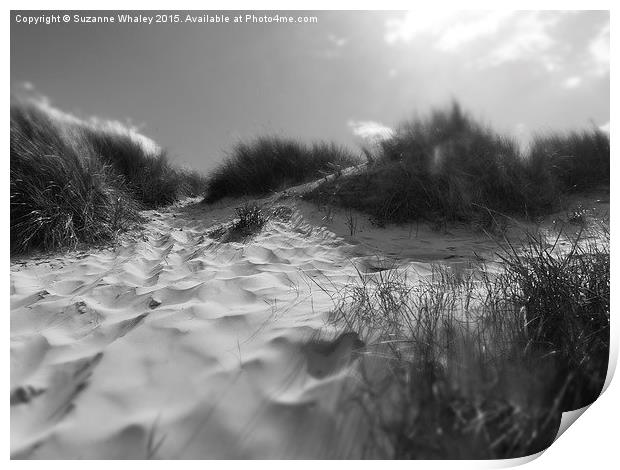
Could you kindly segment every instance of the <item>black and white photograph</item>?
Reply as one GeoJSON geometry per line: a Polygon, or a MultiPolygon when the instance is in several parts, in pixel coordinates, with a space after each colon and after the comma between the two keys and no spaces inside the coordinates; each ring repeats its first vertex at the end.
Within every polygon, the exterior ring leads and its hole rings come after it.
{"type": "MultiPolygon", "coordinates": [[[[39,11],[13,2],[10,17],[10,199],[8,326],[10,338],[10,460],[457,460],[520,462],[538,456],[581,425],[579,415],[607,392],[618,349],[610,329],[611,111],[610,52],[611,9],[573,9],[478,9],[412,3],[405,9],[328,10],[303,4],[303,9],[217,9],[206,2],[199,11],[171,3],[138,9],[82,4],[94,10],[62,9],[52,1],[39,11]]],[[[582,425],[582,454],[605,430],[582,425]]],[[[599,415],[614,412],[608,399],[599,415]]]]}

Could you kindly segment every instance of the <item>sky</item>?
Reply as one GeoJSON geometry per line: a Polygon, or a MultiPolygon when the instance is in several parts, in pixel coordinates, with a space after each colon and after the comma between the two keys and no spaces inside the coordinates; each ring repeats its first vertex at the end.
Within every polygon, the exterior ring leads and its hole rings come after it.
{"type": "MultiPolygon", "coordinates": [[[[26,24],[16,21],[16,15],[39,16],[45,12],[11,12],[11,93],[37,95],[55,107],[80,117],[118,120],[130,124],[168,150],[171,160],[199,170],[210,170],[226,156],[236,142],[267,134],[298,138],[305,141],[332,140],[356,151],[362,143],[389,134],[403,121],[436,107],[445,107],[455,98],[475,117],[526,142],[534,133],[594,127],[610,128],[609,17],[608,11],[457,11],[444,9],[401,12],[359,12],[349,11],[277,12],[281,16],[316,17],[316,22],[287,24],[251,21],[233,24],[234,17],[247,12],[189,12],[191,16],[228,15],[230,23],[186,23],[187,12],[180,12],[181,22],[165,24],[98,24],[86,23],[26,24]]],[[[117,16],[117,12],[98,11],[79,15],[117,16]]],[[[250,12],[258,17],[276,12],[250,12]]],[[[148,11],[141,14],[153,17],[157,12],[148,11]]]]}

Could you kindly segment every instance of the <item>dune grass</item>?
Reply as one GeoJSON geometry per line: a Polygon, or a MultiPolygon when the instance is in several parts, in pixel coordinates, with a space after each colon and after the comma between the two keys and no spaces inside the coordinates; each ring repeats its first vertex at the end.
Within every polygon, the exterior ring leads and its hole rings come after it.
{"type": "Polygon", "coordinates": [[[78,137],[87,141],[92,148],[95,155],[99,157],[104,164],[110,166],[114,172],[122,177],[127,188],[136,200],[148,207],[155,207],[169,204],[177,200],[180,196],[189,195],[197,195],[203,190],[207,179],[196,172],[177,168],[170,163],[164,150],[154,145],[148,147],[137,138],[134,132],[116,127],[110,128],[100,128],[85,127],[79,130],[82,135],[78,137]]]}
{"type": "Polygon", "coordinates": [[[603,186],[609,186],[610,180],[610,140],[608,135],[599,129],[594,128],[588,131],[561,133],[552,133],[535,137],[527,156],[530,165],[537,171],[553,175],[556,182],[564,191],[583,191],[603,186]]]}
{"type": "Polygon", "coordinates": [[[524,153],[515,140],[479,123],[462,109],[457,102],[449,108],[432,111],[428,116],[418,117],[401,125],[392,137],[382,141],[363,171],[336,180],[325,182],[306,196],[310,199],[340,205],[369,213],[379,225],[408,222],[414,220],[457,222],[468,222],[485,229],[492,228],[501,215],[531,217],[549,212],[566,192],[585,190],[609,183],[609,137],[596,129],[579,133],[549,135],[535,138],[530,150],[524,153]]]}
{"type": "Polygon", "coordinates": [[[506,245],[502,252],[506,267],[469,264],[435,267],[431,276],[420,280],[411,278],[411,272],[395,269],[372,275],[360,274],[358,280],[334,295],[337,300],[332,319],[334,323],[358,334],[366,345],[359,353],[357,386],[348,394],[354,409],[361,413],[365,438],[363,445],[367,457],[418,459],[492,459],[524,456],[544,450],[555,438],[562,412],[588,405],[600,394],[605,381],[609,348],[609,245],[573,240],[571,247],[563,252],[540,237],[530,236],[523,250],[506,245]]]}
{"type": "Polygon", "coordinates": [[[80,242],[95,243],[110,240],[119,229],[126,228],[132,216],[136,215],[129,202],[130,198],[121,188],[114,176],[97,159],[81,157],[82,149],[77,141],[69,141],[62,136],[62,131],[50,116],[37,107],[20,105],[11,108],[10,175],[11,253],[23,253],[35,248],[51,250],[63,247],[74,247],[80,242]]]}
{"type": "Polygon", "coordinates": [[[35,249],[50,250],[75,247],[79,244],[94,244],[112,240],[119,232],[128,228],[137,221],[139,208],[167,204],[186,194],[202,192],[204,180],[198,174],[174,168],[167,162],[165,154],[153,143],[149,148],[134,131],[115,126],[88,123],[77,119],[63,117],[34,102],[15,100],[11,107],[10,147],[11,254],[25,253],[35,249]]]}
{"type": "Polygon", "coordinates": [[[556,372],[556,393],[563,389],[562,411],[578,409],[594,402],[600,393],[606,378],[609,355],[610,289],[610,255],[609,248],[610,234],[606,226],[600,225],[588,230],[596,233],[595,238],[582,238],[583,231],[564,252],[557,254],[557,240],[551,244],[541,237],[529,236],[526,245],[518,250],[509,245],[500,256],[506,270],[504,283],[517,288],[511,290],[511,300],[521,306],[525,321],[525,330],[529,339],[528,347],[534,355],[552,355],[556,372]]]}
{"type": "Polygon", "coordinates": [[[236,144],[228,157],[209,177],[205,198],[205,202],[211,203],[226,197],[233,197],[265,194],[318,178],[327,173],[332,173],[342,168],[353,165],[359,161],[346,149],[330,143],[316,143],[308,145],[296,140],[272,136],[268,136],[236,144]]]}
{"type": "Polygon", "coordinates": [[[261,206],[254,203],[247,203],[236,208],[236,213],[237,217],[230,230],[231,235],[233,239],[244,239],[260,232],[268,220],[268,216],[261,206]]]}
{"type": "Polygon", "coordinates": [[[127,187],[137,200],[151,207],[168,204],[176,200],[178,183],[176,173],[169,163],[163,150],[157,149],[149,153],[140,142],[131,136],[129,132],[110,131],[104,132],[95,128],[82,128],[80,137],[89,143],[93,150],[94,154],[100,158],[103,164],[110,166],[113,171],[122,177],[127,187]]]}
{"type": "Polygon", "coordinates": [[[272,216],[278,218],[278,210],[277,208],[270,211],[255,202],[246,201],[244,204],[235,208],[236,217],[231,222],[215,227],[207,232],[207,236],[216,240],[222,243],[239,242],[244,243],[252,239],[255,235],[259,234],[272,216]]]}

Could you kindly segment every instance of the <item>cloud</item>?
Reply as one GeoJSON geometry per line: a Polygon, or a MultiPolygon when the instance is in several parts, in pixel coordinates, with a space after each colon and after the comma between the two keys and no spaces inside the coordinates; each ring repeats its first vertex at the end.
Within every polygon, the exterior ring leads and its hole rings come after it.
{"type": "Polygon", "coordinates": [[[361,121],[349,120],[347,124],[354,135],[370,142],[374,142],[386,139],[392,136],[395,131],[391,128],[375,121],[361,121]]]}
{"type": "Polygon", "coordinates": [[[54,120],[60,123],[64,124],[83,125],[87,125],[87,122],[73,114],[59,109],[53,106],[51,101],[46,95],[39,95],[26,98],[30,101],[30,102],[42,110],[54,120]]]}
{"type": "Polygon", "coordinates": [[[599,126],[599,129],[609,135],[610,133],[610,123],[609,120],[606,124],[599,126]]]}
{"type": "Polygon", "coordinates": [[[459,48],[463,45],[473,41],[494,35],[506,21],[512,17],[512,12],[496,11],[494,12],[484,13],[480,16],[468,18],[466,21],[457,21],[456,24],[450,25],[442,34],[439,40],[438,47],[444,50],[455,50],[459,48]]]}
{"type": "Polygon", "coordinates": [[[593,64],[593,71],[595,74],[602,75],[609,72],[610,62],[610,26],[607,22],[601,29],[591,42],[589,46],[589,50],[593,64]]]}
{"type": "Polygon", "coordinates": [[[159,145],[153,140],[140,132],[140,127],[132,124],[129,119],[126,123],[116,120],[103,119],[95,116],[87,118],[82,118],[73,113],[67,112],[53,106],[50,99],[43,95],[39,94],[35,96],[25,96],[21,98],[39,108],[56,122],[60,125],[61,132],[65,132],[69,133],[74,132],[74,126],[83,127],[124,135],[127,135],[140,144],[146,152],[153,153],[158,153],[161,149],[159,145]]]}
{"type": "Polygon", "coordinates": [[[548,71],[556,69],[558,59],[555,55],[553,50],[557,43],[551,32],[551,28],[556,25],[560,17],[556,15],[552,16],[545,15],[541,12],[521,12],[514,20],[506,34],[501,37],[485,59],[488,65],[495,66],[508,62],[534,58],[543,63],[548,71]]]}
{"type": "Polygon", "coordinates": [[[19,98],[26,99],[36,102],[40,104],[49,104],[50,101],[48,97],[39,92],[33,82],[25,80],[27,81],[22,81],[11,83],[11,95],[14,95],[19,98]]]}
{"type": "Polygon", "coordinates": [[[557,43],[552,33],[552,28],[562,19],[562,14],[538,11],[463,11],[420,10],[408,12],[403,18],[386,22],[385,40],[388,44],[409,43],[416,39],[430,41],[434,48],[443,52],[459,52],[470,46],[482,46],[482,50],[474,64],[483,68],[496,66],[524,59],[535,59],[542,63],[549,70],[555,69],[557,60],[553,53],[557,43]]]}
{"type": "Polygon", "coordinates": [[[583,80],[582,77],[578,76],[573,76],[566,78],[562,83],[562,87],[566,89],[573,89],[578,87],[582,84],[583,80]]]}
{"type": "Polygon", "coordinates": [[[339,48],[344,46],[349,42],[349,38],[341,37],[339,37],[333,34],[329,34],[328,36],[328,40],[335,46],[339,48]]]}
{"type": "Polygon", "coordinates": [[[502,11],[453,11],[431,10],[408,11],[404,18],[387,21],[385,39],[387,43],[392,44],[399,42],[407,43],[421,36],[428,36],[435,42],[435,46],[441,50],[455,50],[468,43],[481,38],[487,37],[496,33],[503,23],[510,19],[514,13],[502,11]]]}

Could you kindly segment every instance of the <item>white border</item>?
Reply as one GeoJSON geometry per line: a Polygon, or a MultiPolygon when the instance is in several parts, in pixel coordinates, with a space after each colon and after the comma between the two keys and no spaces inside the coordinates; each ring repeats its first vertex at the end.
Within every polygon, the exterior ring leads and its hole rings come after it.
{"type": "MultiPolygon", "coordinates": [[[[596,402],[550,448],[537,458],[518,459],[510,461],[406,462],[388,462],[389,466],[407,468],[414,464],[418,468],[496,468],[509,467],[529,462],[527,467],[533,469],[608,468],[619,462],[617,451],[617,439],[614,429],[617,423],[620,389],[617,378],[596,402]]],[[[320,0],[291,3],[281,0],[266,0],[259,3],[250,1],[196,1],[178,0],[174,2],[150,1],[126,1],[112,0],[87,4],[74,0],[50,2],[24,0],[19,2],[9,1],[7,10],[82,10],[89,9],[130,10],[232,10],[236,9],[285,10],[350,10],[351,2],[328,0],[320,0]]],[[[619,50],[614,32],[618,22],[618,14],[611,1],[537,1],[533,0],[513,1],[474,1],[464,2],[433,0],[418,1],[384,0],[380,2],[360,1],[353,4],[355,10],[400,10],[429,7],[445,9],[490,9],[611,10],[612,33],[611,50],[619,50]]],[[[174,464],[199,468],[209,465],[225,468],[247,465],[268,468],[293,465],[314,470],[318,462],[304,461],[292,463],[284,461],[270,461],[240,462],[232,461],[202,462],[180,461],[174,464]]],[[[9,149],[9,116],[8,109],[10,74],[4,74],[2,78],[5,87],[3,125],[3,149],[9,149]]],[[[170,462],[142,462],[138,463],[96,461],[87,463],[89,467],[104,468],[111,464],[115,466],[136,465],[163,468],[170,462]]],[[[7,11],[3,20],[2,34],[4,35],[3,64],[9,64],[11,15],[7,11]]],[[[9,257],[9,206],[6,202],[2,207],[2,218],[6,221],[2,235],[2,245],[7,261],[9,257]]],[[[6,450],[5,457],[9,458],[10,422],[7,403],[3,408],[3,419],[2,440],[6,450]]],[[[610,361],[615,366],[618,356],[619,329],[614,317],[612,321],[612,353],[610,361]]],[[[349,461],[345,462],[325,462],[317,465],[339,466],[374,467],[386,463],[349,461]]],[[[9,194],[9,160],[8,155],[2,159],[4,177],[1,184],[7,202],[9,194]]],[[[4,349],[5,359],[2,377],[5,392],[9,390],[9,357],[7,340],[4,349]]],[[[83,467],[84,463],[73,461],[43,463],[48,468],[83,467]]],[[[611,194],[612,202],[612,239],[616,232],[616,189],[612,183],[611,194]]],[[[5,335],[7,339],[9,332],[9,294],[3,296],[5,335]]],[[[612,181],[618,174],[619,166],[613,156],[617,155],[618,146],[612,138],[612,181]]],[[[9,285],[8,262],[2,274],[2,281],[6,293],[9,285]]],[[[10,465],[28,468],[38,464],[33,462],[10,461],[10,465]]],[[[618,271],[617,257],[612,249],[612,280],[618,271]]],[[[611,113],[612,132],[615,136],[616,109],[612,106],[611,113]]],[[[617,295],[612,294],[612,315],[616,314],[617,295]]],[[[616,90],[612,81],[611,102],[618,102],[616,90]]],[[[612,60],[612,76],[617,76],[612,60]]]]}

